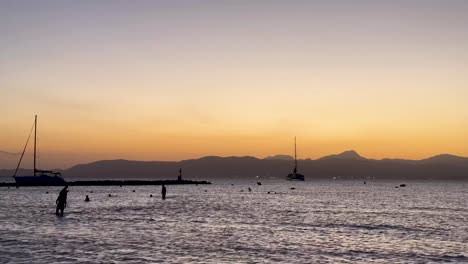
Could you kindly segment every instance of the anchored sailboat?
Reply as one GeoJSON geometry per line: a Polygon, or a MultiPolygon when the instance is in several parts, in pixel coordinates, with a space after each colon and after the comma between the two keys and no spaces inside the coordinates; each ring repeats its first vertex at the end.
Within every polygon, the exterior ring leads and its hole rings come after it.
{"type": "Polygon", "coordinates": [[[16,175],[21,164],[22,159],[26,150],[30,137],[31,137],[32,129],[29,135],[24,148],[13,177],[18,184],[24,184],[37,185],[46,183],[49,184],[64,184],[65,180],[61,177],[61,173],[52,171],[44,170],[40,170],[36,168],[36,146],[37,124],[37,116],[36,114],[33,127],[34,129],[34,163],[33,176],[16,176],[16,175]]]}
{"type": "Polygon", "coordinates": [[[296,136],[294,144],[295,148],[295,157],[294,155],[295,162],[295,166],[293,172],[293,173],[287,175],[288,180],[293,180],[304,181],[304,175],[301,174],[297,172],[297,153],[296,140],[296,136]]]}

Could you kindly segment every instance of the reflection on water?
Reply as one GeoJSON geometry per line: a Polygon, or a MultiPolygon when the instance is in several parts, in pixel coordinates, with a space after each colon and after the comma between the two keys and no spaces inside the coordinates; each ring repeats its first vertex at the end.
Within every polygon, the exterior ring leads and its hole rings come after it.
{"type": "Polygon", "coordinates": [[[243,262],[374,263],[468,262],[468,183],[410,182],[406,188],[394,188],[395,182],[369,182],[365,185],[359,182],[265,182],[260,187],[253,182],[223,182],[207,186],[167,186],[168,192],[166,201],[161,199],[159,186],[89,187],[71,187],[68,196],[68,206],[63,217],[56,217],[54,206],[60,187],[0,188],[0,258],[2,263],[138,263],[147,262],[184,263],[188,262],[221,263],[243,262]],[[86,194],[90,196],[91,202],[84,202],[86,194]],[[246,191],[250,185],[252,192],[246,191]]]}

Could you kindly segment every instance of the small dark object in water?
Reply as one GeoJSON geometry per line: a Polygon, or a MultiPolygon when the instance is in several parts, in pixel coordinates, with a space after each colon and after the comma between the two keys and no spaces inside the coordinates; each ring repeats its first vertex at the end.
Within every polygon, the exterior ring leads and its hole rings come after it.
{"type": "Polygon", "coordinates": [[[88,195],[86,195],[85,202],[89,202],[90,200],[88,195]]]}
{"type": "Polygon", "coordinates": [[[397,186],[395,186],[395,188],[400,188],[397,186]]]}
{"type": "Polygon", "coordinates": [[[257,182],[257,185],[262,185],[262,183],[261,182],[257,182]]]}
{"type": "Polygon", "coordinates": [[[400,187],[406,187],[406,184],[400,184],[400,187]]]}
{"type": "Polygon", "coordinates": [[[366,184],[365,180],[363,183],[364,184],[366,184]]]}
{"type": "Polygon", "coordinates": [[[150,196],[151,197],[153,197],[151,193],[150,196]]]}
{"type": "Polygon", "coordinates": [[[251,192],[251,188],[249,187],[248,186],[248,191],[251,192]]]}
{"type": "Polygon", "coordinates": [[[111,197],[113,195],[109,194],[108,193],[108,197],[111,197]]]}
{"type": "Polygon", "coordinates": [[[243,188],[240,192],[244,192],[243,188]]]}
{"type": "Polygon", "coordinates": [[[135,190],[131,191],[134,192],[135,192],[135,190]]]}
{"type": "Polygon", "coordinates": [[[207,192],[207,190],[204,190],[204,192],[207,192]]]}
{"type": "Polygon", "coordinates": [[[292,190],[293,190],[297,189],[294,187],[289,188],[292,190]]]}
{"type": "Polygon", "coordinates": [[[90,191],[90,193],[93,193],[93,191],[90,191]]]}
{"type": "Polygon", "coordinates": [[[269,194],[270,194],[270,191],[266,192],[269,194]]]}
{"type": "Polygon", "coordinates": [[[46,195],[47,194],[50,192],[46,191],[46,195]]]}
{"type": "Polygon", "coordinates": [[[234,184],[231,184],[231,186],[234,186],[234,184]]]}

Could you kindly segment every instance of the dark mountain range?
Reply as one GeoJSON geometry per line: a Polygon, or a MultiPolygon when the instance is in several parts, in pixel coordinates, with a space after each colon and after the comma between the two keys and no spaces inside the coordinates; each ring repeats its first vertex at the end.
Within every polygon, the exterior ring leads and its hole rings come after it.
{"type": "MultiPolygon", "coordinates": [[[[260,159],[253,157],[223,157],[209,156],[198,159],[185,160],[176,162],[156,161],[103,160],[87,164],[79,164],[62,172],[66,178],[87,178],[92,179],[101,178],[142,178],[167,179],[176,178],[179,168],[183,168],[183,175],[185,179],[205,179],[209,180],[238,178],[243,179],[268,178],[284,179],[287,174],[291,173],[294,165],[291,159],[273,158],[260,159]]],[[[354,151],[347,151],[340,154],[327,156],[316,160],[298,160],[298,170],[306,176],[306,180],[321,179],[414,179],[437,180],[468,180],[468,158],[444,154],[421,160],[385,159],[380,160],[366,159],[354,151]]],[[[0,170],[0,176],[12,176],[12,170],[0,170]]],[[[20,171],[20,175],[24,175],[25,171],[20,171]]]]}

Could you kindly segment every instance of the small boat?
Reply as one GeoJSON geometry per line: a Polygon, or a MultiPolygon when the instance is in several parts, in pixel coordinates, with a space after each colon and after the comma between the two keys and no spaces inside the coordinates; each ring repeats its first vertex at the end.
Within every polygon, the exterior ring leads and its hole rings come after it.
{"type": "Polygon", "coordinates": [[[33,175],[29,176],[18,176],[16,175],[21,164],[21,162],[27,147],[32,132],[32,128],[29,135],[24,148],[13,177],[18,184],[34,185],[49,184],[55,184],[59,185],[67,183],[62,177],[60,172],[56,172],[47,170],[40,170],[36,168],[36,151],[37,119],[37,115],[35,116],[34,127],[34,162],[33,175]]]}
{"type": "Polygon", "coordinates": [[[294,159],[295,157],[295,166],[293,172],[293,173],[288,174],[287,179],[290,180],[304,181],[305,179],[303,174],[298,173],[297,167],[297,153],[296,140],[296,136],[295,138],[295,155],[294,159]]]}

